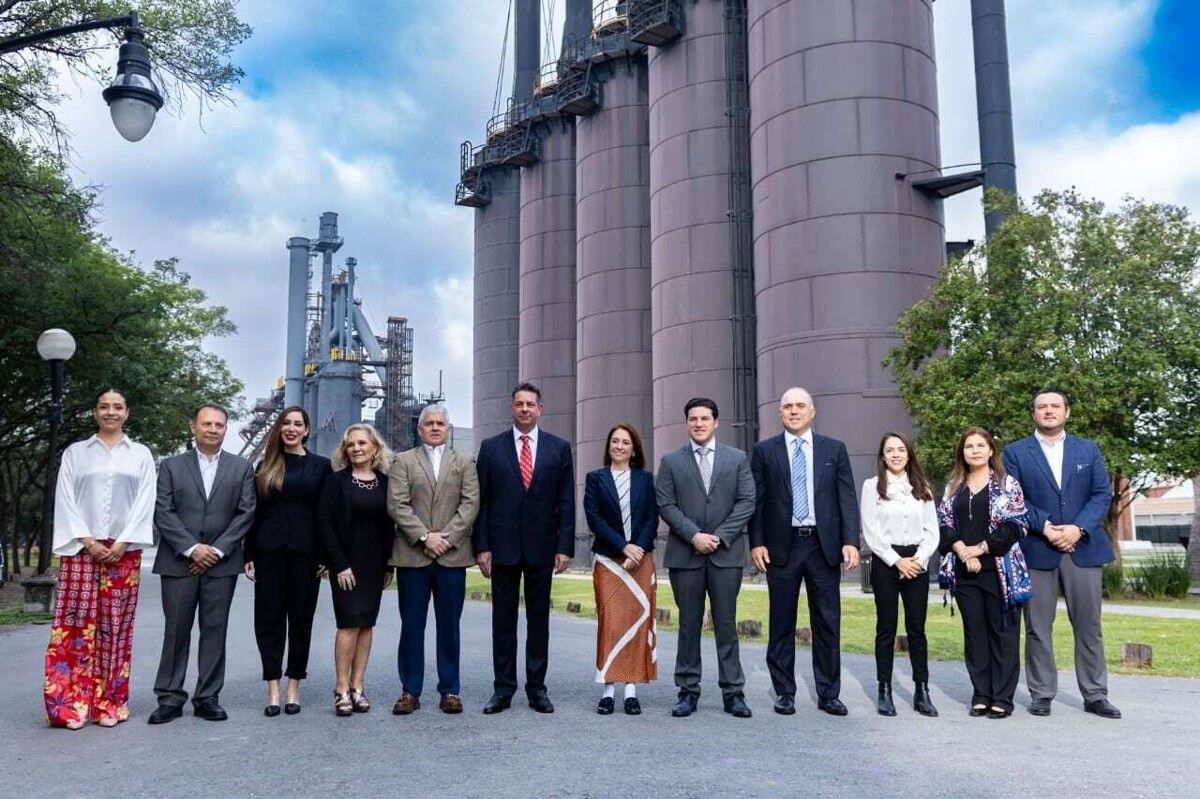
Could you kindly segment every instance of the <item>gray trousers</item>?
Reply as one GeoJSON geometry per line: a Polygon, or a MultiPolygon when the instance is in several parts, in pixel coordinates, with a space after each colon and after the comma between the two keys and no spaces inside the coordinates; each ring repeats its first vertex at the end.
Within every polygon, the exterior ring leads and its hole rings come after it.
{"type": "Polygon", "coordinates": [[[218,698],[224,682],[226,637],[229,612],[237,581],[237,575],[218,577],[199,575],[176,577],[162,575],[161,595],[165,621],[164,635],[159,667],[153,688],[160,705],[182,706],[189,696],[183,687],[187,672],[192,628],[199,611],[198,677],[192,704],[218,698]]]}
{"type": "Polygon", "coordinates": [[[718,683],[724,697],[742,696],[745,681],[740,659],[736,620],[737,597],[741,587],[743,571],[740,567],[717,567],[706,559],[704,566],[694,569],[669,569],[669,575],[675,601],[679,610],[679,625],[675,679],[680,695],[699,696],[701,677],[701,642],[705,597],[707,593],[711,609],[718,656],[718,683]]]}
{"type": "Polygon", "coordinates": [[[1025,662],[1027,686],[1033,699],[1053,699],[1056,695],[1058,674],[1054,656],[1052,636],[1059,588],[1063,595],[1074,636],[1076,675],[1081,695],[1086,702],[1107,697],[1107,668],[1104,656],[1101,617],[1102,567],[1077,567],[1069,555],[1063,555],[1058,568],[1050,570],[1030,569],[1034,596],[1025,608],[1026,642],[1025,662]]]}

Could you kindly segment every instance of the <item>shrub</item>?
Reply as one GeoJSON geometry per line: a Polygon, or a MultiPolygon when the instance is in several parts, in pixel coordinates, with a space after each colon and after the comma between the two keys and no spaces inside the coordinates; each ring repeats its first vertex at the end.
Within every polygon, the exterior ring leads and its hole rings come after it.
{"type": "Polygon", "coordinates": [[[1125,579],[1124,570],[1119,560],[1114,562],[1104,565],[1102,576],[1102,594],[1105,599],[1121,598],[1125,591],[1125,579]]]}
{"type": "Polygon", "coordinates": [[[1191,581],[1190,567],[1187,555],[1167,552],[1155,552],[1152,556],[1136,566],[1130,568],[1130,584],[1134,591],[1156,601],[1166,597],[1183,598],[1187,596],[1191,581]]]}

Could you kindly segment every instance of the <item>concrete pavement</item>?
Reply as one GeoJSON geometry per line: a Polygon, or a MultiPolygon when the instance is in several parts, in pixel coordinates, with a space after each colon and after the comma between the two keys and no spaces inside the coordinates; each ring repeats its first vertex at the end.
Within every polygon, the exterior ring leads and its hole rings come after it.
{"type": "MultiPolygon", "coordinates": [[[[155,703],[151,687],[163,631],[158,578],[145,572],[134,642],[132,721],[110,730],[90,726],[77,733],[46,728],[41,701],[42,659],[49,628],[41,625],[0,632],[0,751],[5,771],[0,783],[8,796],[249,796],[654,797],[933,796],[1197,796],[1193,743],[1200,738],[1200,680],[1112,676],[1111,696],[1126,718],[1110,722],[1083,713],[1072,673],[1064,671],[1051,718],[1032,718],[1023,686],[1015,716],[1003,721],[968,718],[969,684],[961,663],[932,663],[932,693],[942,717],[928,720],[911,711],[911,682],[896,681],[898,718],[880,718],[873,711],[874,667],[872,657],[845,655],[842,697],[851,710],[846,719],[816,712],[808,650],[798,651],[799,710],[793,718],[774,715],[762,644],[741,646],[753,719],[739,721],[721,712],[713,642],[706,638],[704,693],[696,716],[672,719],[674,634],[661,637],[659,681],[641,690],[642,717],[595,715],[594,622],[553,616],[548,686],[558,711],[542,717],[521,703],[495,717],[479,712],[491,690],[490,607],[468,601],[463,621],[463,716],[447,716],[437,712],[431,622],[425,706],[409,718],[389,715],[399,691],[394,667],[399,620],[393,592],[386,594],[366,689],[375,707],[369,714],[337,719],[331,710],[333,617],[327,589],[323,587],[302,714],[268,719],[261,714],[265,694],[252,629],[252,588],[241,580],[232,613],[226,686],[221,699],[232,718],[219,724],[186,717],[159,728],[144,723],[155,703]]],[[[899,657],[896,677],[908,674],[908,663],[899,657]]]]}

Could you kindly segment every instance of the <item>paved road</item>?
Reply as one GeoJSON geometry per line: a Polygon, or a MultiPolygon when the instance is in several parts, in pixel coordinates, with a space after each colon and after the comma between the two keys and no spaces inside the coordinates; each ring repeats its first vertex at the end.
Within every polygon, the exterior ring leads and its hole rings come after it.
{"type": "MultiPolygon", "coordinates": [[[[972,719],[965,713],[970,688],[961,664],[933,663],[933,696],[942,718],[925,720],[904,706],[896,719],[873,713],[873,660],[862,655],[845,657],[843,697],[852,714],[839,720],[816,712],[811,694],[790,719],[772,714],[763,645],[742,646],[754,719],[738,720],[721,713],[712,640],[705,641],[705,692],[697,716],[672,719],[674,635],[664,635],[660,649],[663,676],[640,694],[646,713],[640,717],[594,715],[594,623],[560,616],[553,617],[549,687],[558,712],[542,717],[523,705],[491,718],[478,712],[490,692],[489,605],[469,601],[464,616],[464,715],[453,717],[436,712],[436,701],[406,719],[389,715],[398,691],[394,668],[399,623],[392,592],[386,596],[366,688],[376,707],[368,715],[337,719],[331,709],[333,619],[326,588],[318,613],[312,666],[300,716],[268,719],[260,713],[264,694],[251,626],[252,591],[243,579],[233,606],[226,687],[221,699],[232,719],[220,724],[187,716],[163,727],[144,723],[155,703],[151,689],[162,628],[158,578],[146,575],[136,627],[131,721],[115,729],[53,730],[45,726],[40,693],[42,657],[48,631],[45,625],[0,632],[0,783],[6,796],[260,796],[641,797],[946,796],[1197,796],[1194,743],[1200,739],[1200,680],[1114,676],[1111,697],[1126,712],[1124,721],[1107,721],[1082,713],[1072,674],[1062,674],[1063,693],[1050,719],[1034,719],[1021,707],[1009,720],[972,719]]],[[[799,678],[811,686],[807,649],[799,651],[799,678]]],[[[911,700],[910,683],[897,683],[897,700],[911,700]]]]}

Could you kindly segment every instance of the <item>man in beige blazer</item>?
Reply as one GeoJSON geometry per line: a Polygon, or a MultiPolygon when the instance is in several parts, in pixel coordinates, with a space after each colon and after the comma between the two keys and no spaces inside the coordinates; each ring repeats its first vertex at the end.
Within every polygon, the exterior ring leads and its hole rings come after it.
{"type": "Polygon", "coordinates": [[[461,713],[459,665],[460,643],[460,619],[465,599],[466,567],[474,565],[471,532],[479,507],[479,486],[475,463],[469,455],[451,450],[447,445],[451,423],[446,409],[436,404],[425,407],[417,420],[420,445],[395,457],[388,475],[388,510],[398,529],[390,564],[396,568],[399,607],[402,624],[397,663],[403,693],[392,709],[395,715],[408,715],[419,708],[424,676],[424,640],[429,601],[432,595],[436,619],[439,708],[446,713],[461,713]]]}

